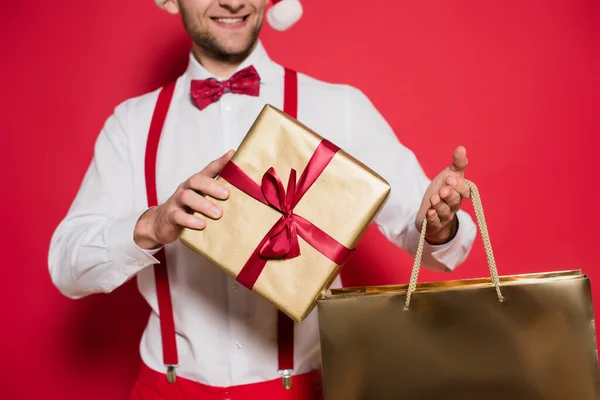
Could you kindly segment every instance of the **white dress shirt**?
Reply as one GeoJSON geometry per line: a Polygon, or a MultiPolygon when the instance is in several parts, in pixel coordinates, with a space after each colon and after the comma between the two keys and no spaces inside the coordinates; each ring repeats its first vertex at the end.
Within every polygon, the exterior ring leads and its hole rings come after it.
{"type": "MultiPolygon", "coordinates": [[[[134,242],[133,233],[137,220],[147,208],[144,168],[145,145],[157,94],[157,90],[120,104],[106,122],[97,139],[93,159],[72,206],[52,237],[49,253],[49,269],[53,282],[62,293],[71,298],[79,298],[95,293],[110,292],[136,275],[139,290],[150,306],[152,311],[140,345],[141,359],[151,368],[164,373],[156,291],[152,264],[156,263],[155,252],[141,249],[134,242]]],[[[214,386],[231,386],[278,378],[276,335],[277,312],[269,303],[239,284],[216,266],[177,241],[166,246],[180,366],[177,370],[179,376],[214,386]]],[[[401,144],[390,127],[365,95],[351,86],[326,83],[299,73],[298,119],[306,125],[373,169],[388,181],[392,188],[389,200],[374,221],[385,236],[400,247],[414,254],[418,238],[415,220],[423,195],[430,182],[412,152],[401,144]]],[[[260,43],[239,69],[253,64],[261,78],[260,97],[227,93],[217,102],[200,111],[190,101],[190,80],[213,77],[190,55],[189,67],[177,81],[172,103],[162,134],[158,156],[157,181],[159,204],[165,202],[182,182],[230,149],[236,149],[266,102],[283,110],[284,68],[272,61],[260,43]]],[[[451,242],[438,246],[425,246],[423,265],[431,269],[452,269],[466,258],[476,234],[476,227],[467,213],[459,212],[459,232],[451,242]]],[[[295,328],[295,373],[303,373],[320,367],[320,351],[316,310],[295,328]]],[[[339,276],[331,287],[340,287],[339,276]]]]}

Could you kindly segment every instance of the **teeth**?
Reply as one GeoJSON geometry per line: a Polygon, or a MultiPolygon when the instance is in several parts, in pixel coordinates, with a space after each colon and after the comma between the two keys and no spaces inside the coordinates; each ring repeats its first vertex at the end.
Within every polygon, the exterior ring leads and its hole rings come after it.
{"type": "Polygon", "coordinates": [[[215,18],[216,21],[221,23],[230,24],[235,24],[240,23],[243,21],[243,17],[238,17],[236,18],[215,18]]]}

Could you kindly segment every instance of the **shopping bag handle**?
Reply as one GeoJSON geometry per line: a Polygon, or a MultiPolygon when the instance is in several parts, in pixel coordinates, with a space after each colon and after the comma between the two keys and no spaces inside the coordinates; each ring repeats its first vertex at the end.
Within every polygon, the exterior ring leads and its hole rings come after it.
{"type": "MultiPolygon", "coordinates": [[[[504,298],[501,292],[500,286],[500,282],[490,240],[484,214],[480,196],[477,186],[466,178],[465,181],[470,188],[473,205],[486,254],[492,282],[495,287],[497,296],[499,302],[503,302],[504,298]]],[[[420,236],[412,270],[409,286],[407,292],[404,309],[408,310],[412,294],[416,289],[421,262],[422,254],[425,241],[425,237],[427,222],[427,218],[424,217],[420,233],[420,236]]]]}

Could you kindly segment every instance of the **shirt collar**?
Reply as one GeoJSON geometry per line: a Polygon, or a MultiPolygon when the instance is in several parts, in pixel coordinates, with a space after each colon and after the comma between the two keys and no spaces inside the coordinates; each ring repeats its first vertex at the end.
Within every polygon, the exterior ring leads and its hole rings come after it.
{"type": "MultiPolygon", "coordinates": [[[[272,81],[283,76],[283,68],[271,60],[260,40],[259,40],[255,48],[252,52],[238,67],[235,72],[243,69],[251,65],[256,69],[263,83],[266,82],[272,81]]],[[[188,67],[185,73],[190,80],[195,79],[203,79],[214,78],[220,80],[226,79],[223,77],[219,78],[205,69],[198,61],[190,51],[188,67]]]]}

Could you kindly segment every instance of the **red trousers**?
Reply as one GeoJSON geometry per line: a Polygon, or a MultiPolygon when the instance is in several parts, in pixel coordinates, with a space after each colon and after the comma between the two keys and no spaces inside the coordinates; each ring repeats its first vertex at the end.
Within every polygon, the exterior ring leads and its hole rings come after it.
{"type": "Polygon", "coordinates": [[[166,375],[151,369],[142,363],[138,378],[132,392],[131,400],[226,400],[323,400],[322,383],[320,371],[315,371],[304,374],[292,376],[292,387],[289,391],[283,388],[281,379],[251,384],[229,387],[213,387],[179,377],[174,384],[167,383],[166,375]]]}

